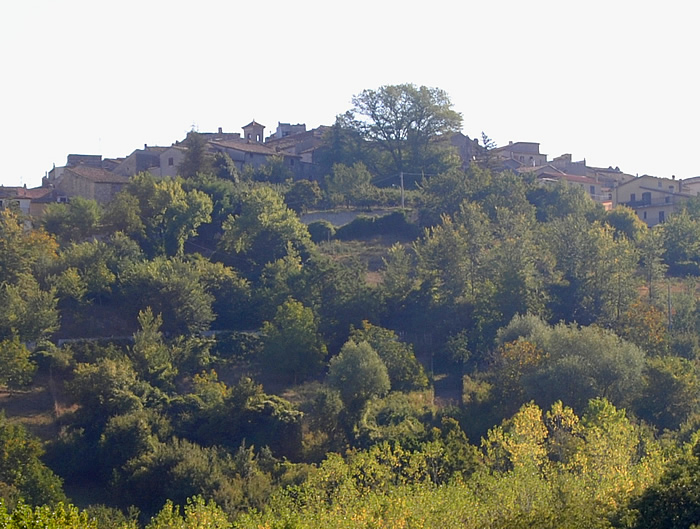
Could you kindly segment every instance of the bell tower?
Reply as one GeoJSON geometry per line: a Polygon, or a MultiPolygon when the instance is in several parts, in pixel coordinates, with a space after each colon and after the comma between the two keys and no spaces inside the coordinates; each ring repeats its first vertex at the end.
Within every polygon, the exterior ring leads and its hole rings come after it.
{"type": "Polygon", "coordinates": [[[260,124],[254,120],[247,125],[243,127],[244,134],[244,138],[250,142],[263,143],[264,139],[264,130],[265,126],[260,124]]]}

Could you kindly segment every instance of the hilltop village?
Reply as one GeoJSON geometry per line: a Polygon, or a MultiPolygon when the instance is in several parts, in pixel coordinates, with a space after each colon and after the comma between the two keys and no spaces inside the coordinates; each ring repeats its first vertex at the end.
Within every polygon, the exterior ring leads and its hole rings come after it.
{"type": "MultiPolygon", "coordinates": [[[[684,180],[646,175],[636,176],[624,172],[618,167],[590,167],[585,160],[574,161],[571,154],[563,154],[552,159],[540,152],[540,144],[533,142],[510,142],[506,146],[494,147],[488,151],[493,170],[533,175],[544,186],[562,182],[581,188],[594,200],[609,210],[618,205],[629,206],[650,227],[662,222],[677,210],[684,199],[700,194],[700,176],[684,180]]],[[[135,174],[145,171],[159,177],[175,177],[186,153],[186,143],[183,138],[168,146],[144,146],[121,158],[104,158],[100,155],[68,154],[65,165],[52,168],[42,180],[42,186],[35,188],[0,186],[0,207],[13,203],[25,214],[39,219],[47,203],[66,202],[77,196],[94,200],[103,204],[109,202],[135,174]]],[[[254,120],[242,128],[243,133],[222,131],[199,133],[205,139],[207,153],[226,153],[241,172],[247,167],[257,169],[274,159],[279,159],[293,180],[317,181],[326,176],[319,171],[318,153],[324,146],[330,130],[326,125],[308,131],[305,124],[278,123],[276,131],[265,138],[265,126],[254,120]]],[[[448,140],[465,166],[485,154],[485,148],[479,141],[455,132],[448,140]]]]}

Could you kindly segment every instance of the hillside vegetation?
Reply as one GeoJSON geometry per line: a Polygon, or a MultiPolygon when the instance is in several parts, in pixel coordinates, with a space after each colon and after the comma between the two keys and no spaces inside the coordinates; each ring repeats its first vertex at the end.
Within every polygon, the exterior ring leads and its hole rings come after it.
{"type": "MultiPolygon", "coordinates": [[[[606,211],[579,189],[564,185],[544,188],[525,176],[491,170],[487,156],[465,168],[456,166],[439,136],[383,138],[364,136],[364,154],[329,136],[329,173],[302,208],[297,181],[275,181],[272,171],[223,176],[188,166],[189,177],[158,178],[146,173],[135,175],[114,201],[103,207],[84,199],[51,206],[31,230],[13,209],[0,210],[0,407],[0,526],[5,527],[163,528],[168,527],[461,527],[478,528],[583,527],[598,528],[689,527],[700,520],[698,477],[700,448],[699,309],[695,279],[700,267],[700,208],[695,198],[663,224],[649,230],[628,208],[606,211]],[[436,169],[405,192],[401,209],[397,190],[368,183],[349,187],[353,174],[422,165],[436,169]],[[343,226],[319,220],[304,224],[298,215],[305,210],[344,211],[356,208],[365,213],[343,226]],[[397,158],[402,142],[414,142],[407,155],[397,158]]],[[[335,139],[356,140],[363,128],[339,121],[335,139]]]]}

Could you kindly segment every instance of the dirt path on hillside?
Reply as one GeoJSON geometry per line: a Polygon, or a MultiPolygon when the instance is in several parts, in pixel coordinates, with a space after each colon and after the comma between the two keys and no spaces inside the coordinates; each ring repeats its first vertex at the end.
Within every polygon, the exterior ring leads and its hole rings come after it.
{"type": "Polygon", "coordinates": [[[18,390],[10,391],[6,389],[0,389],[0,407],[9,419],[14,420],[26,427],[28,431],[45,441],[56,438],[60,429],[60,416],[71,410],[67,407],[60,388],[60,383],[48,374],[39,374],[35,379],[31,388],[26,390],[18,390]]]}

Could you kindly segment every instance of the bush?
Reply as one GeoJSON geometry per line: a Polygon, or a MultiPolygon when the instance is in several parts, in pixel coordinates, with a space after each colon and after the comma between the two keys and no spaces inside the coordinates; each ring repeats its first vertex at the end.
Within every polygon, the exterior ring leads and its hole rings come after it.
{"type": "Polygon", "coordinates": [[[396,211],[387,215],[371,217],[363,216],[359,216],[347,225],[343,226],[336,231],[336,238],[340,240],[347,240],[358,239],[382,235],[399,235],[414,239],[420,235],[420,230],[417,225],[411,223],[407,220],[405,212],[401,211],[396,211]]]}
{"type": "Polygon", "coordinates": [[[308,230],[311,236],[312,241],[317,244],[321,242],[328,241],[335,236],[336,230],[334,226],[327,220],[321,220],[310,223],[308,226],[308,230]]]}

